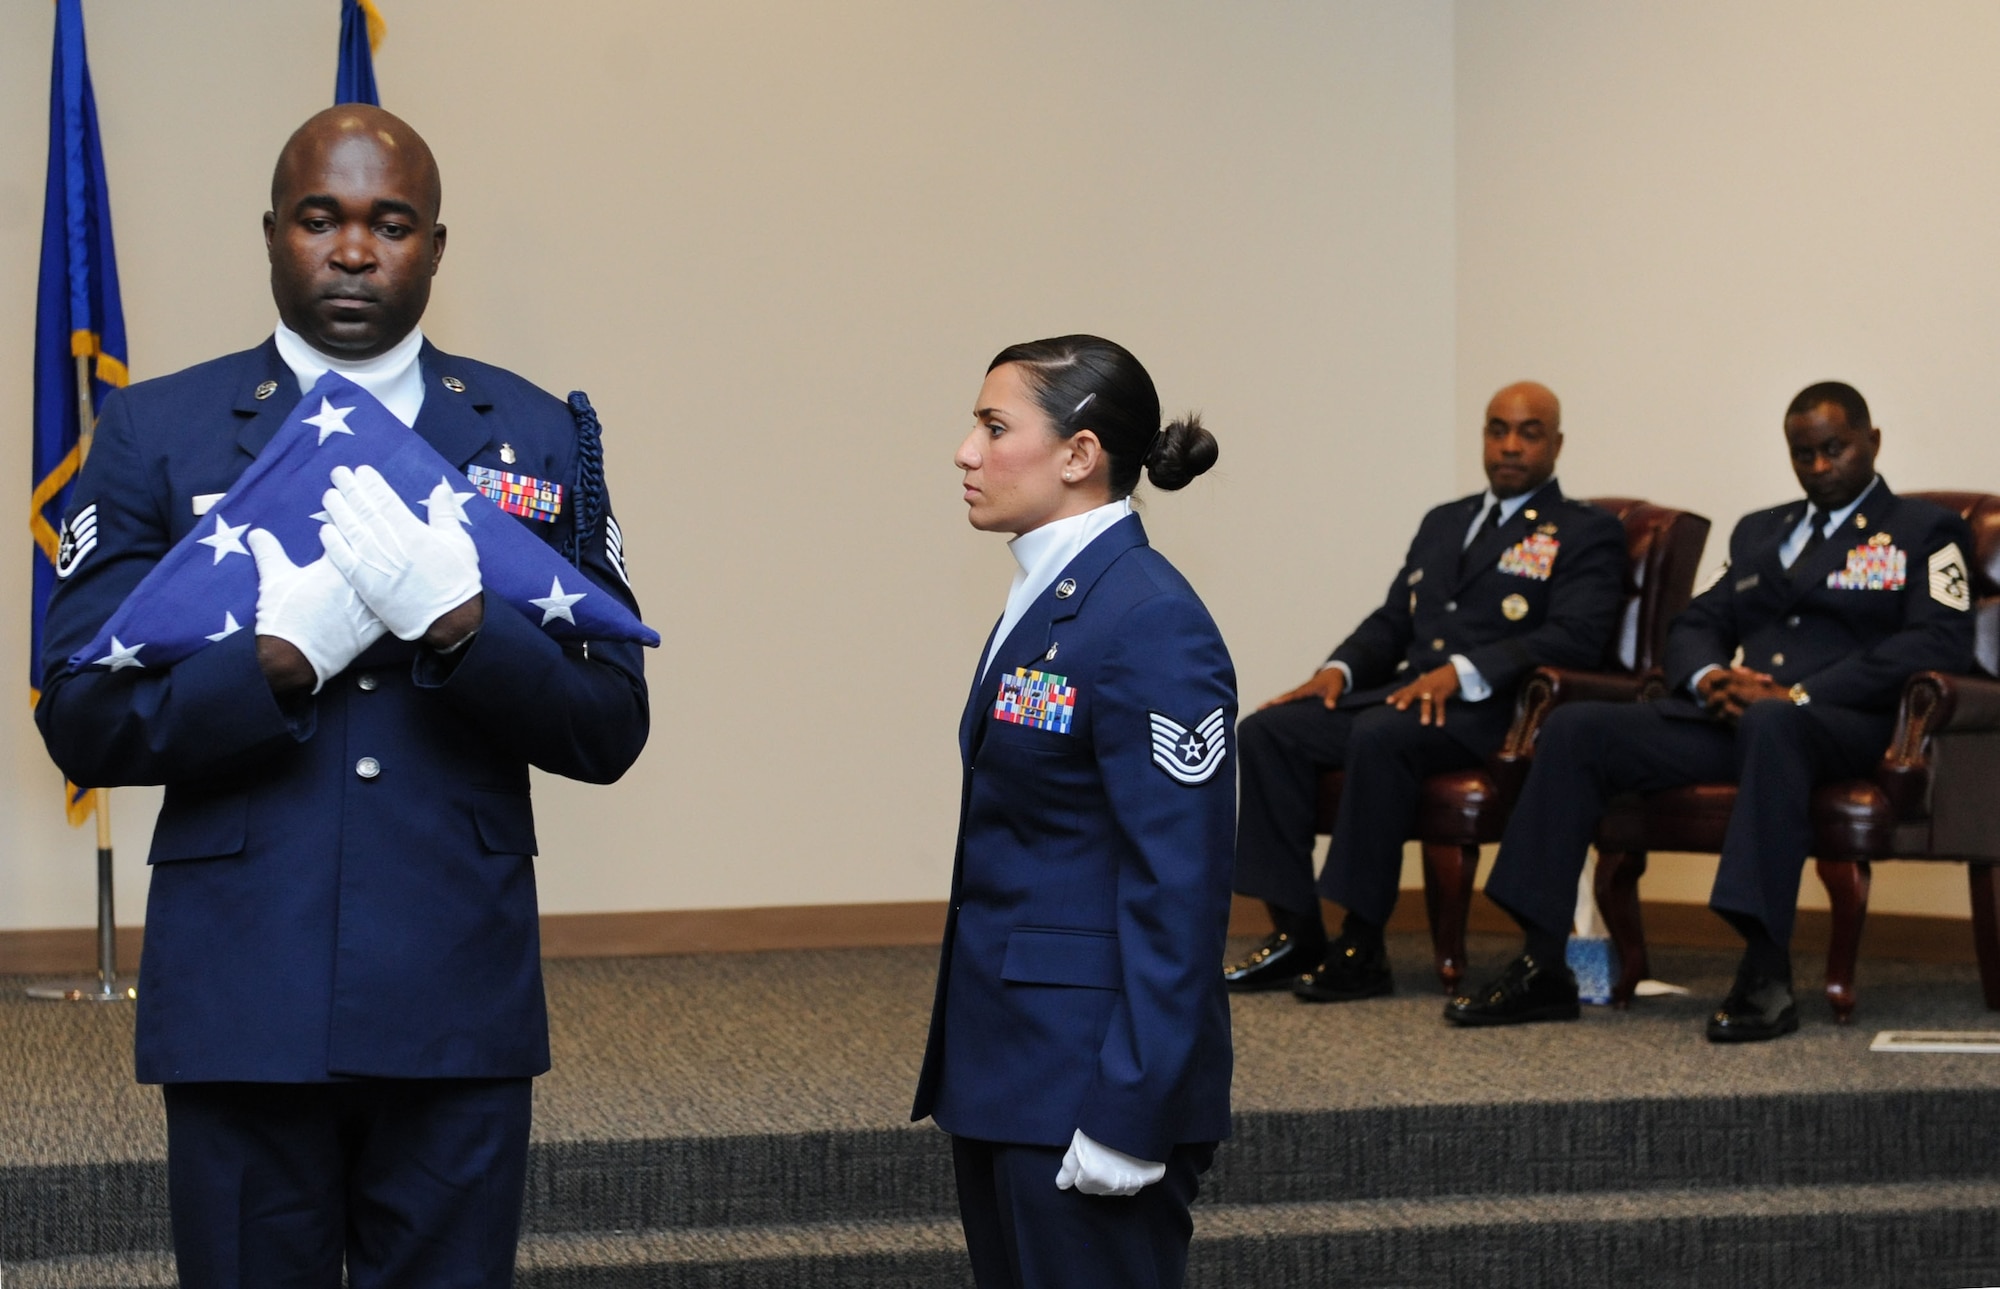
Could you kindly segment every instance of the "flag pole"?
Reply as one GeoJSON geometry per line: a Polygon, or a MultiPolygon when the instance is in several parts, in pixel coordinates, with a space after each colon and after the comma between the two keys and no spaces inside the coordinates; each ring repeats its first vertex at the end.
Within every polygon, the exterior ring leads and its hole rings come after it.
{"type": "MultiPolygon", "coordinates": [[[[51,982],[27,987],[29,997],[65,1001],[118,1002],[136,999],[136,979],[119,977],[117,967],[112,835],[110,825],[109,789],[93,788],[90,792],[96,825],[97,855],[97,948],[98,970],[97,978],[51,982]]],[[[89,354],[75,357],[80,422],[79,460],[87,459],[94,436],[95,416],[92,395],[89,354]]]]}

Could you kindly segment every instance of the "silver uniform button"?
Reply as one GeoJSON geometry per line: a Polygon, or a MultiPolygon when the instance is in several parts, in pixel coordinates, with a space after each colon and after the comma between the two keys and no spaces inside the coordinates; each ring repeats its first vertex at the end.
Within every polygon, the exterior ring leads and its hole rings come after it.
{"type": "Polygon", "coordinates": [[[1434,638],[1431,644],[1433,650],[1444,650],[1446,641],[1442,638],[1434,638]]]}
{"type": "Polygon", "coordinates": [[[356,762],[355,769],[356,775],[365,780],[372,780],[379,776],[381,769],[380,764],[376,758],[370,757],[363,757],[356,762]]]}
{"type": "Polygon", "coordinates": [[[1447,601],[1444,607],[1445,611],[1450,612],[1455,612],[1458,607],[1455,600],[1451,601],[1447,601]]]}
{"type": "Polygon", "coordinates": [[[357,687],[365,692],[373,692],[378,688],[379,680],[371,673],[362,673],[356,680],[357,687]]]}
{"type": "Polygon", "coordinates": [[[1799,626],[1801,622],[1801,615],[1791,614],[1785,620],[1785,625],[1789,628],[1795,628],[1799,626]]]}
{"type": "Polygon", "coordinates": [[[1776,666],[1783,666],[1786,658],[1782,652],[1772,654],[1771,665],[1776,666]]]}

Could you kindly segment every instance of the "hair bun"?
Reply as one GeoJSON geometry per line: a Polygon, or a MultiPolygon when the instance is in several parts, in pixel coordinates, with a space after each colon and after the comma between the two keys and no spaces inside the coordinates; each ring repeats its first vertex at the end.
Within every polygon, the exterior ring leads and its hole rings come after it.
{"type": "Polygon", "coordinates": [[[1218,458],[1218,445],[1214,436],[1201,425],[1198,414],[1191,413],[1162,427],[1145,462],[1148,477],[1153,486],[1168,491],[1181,489],[1214,466],[1218,458]]]}

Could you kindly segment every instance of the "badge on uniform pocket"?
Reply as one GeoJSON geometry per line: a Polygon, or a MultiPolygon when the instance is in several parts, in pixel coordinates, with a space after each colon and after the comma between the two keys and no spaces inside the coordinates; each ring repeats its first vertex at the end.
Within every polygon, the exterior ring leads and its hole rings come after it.
{"type": "Polygon", "coordinates": [[[1505,618],[1510,621],[1519,621],[1526,617],[1529,611],[1529,603],[1525,597],[1517,593],[1508,595],[1501,603],[1501,610],[1505,618]]]}
{"type": "Polygon", "coordinates": [[[1199,785],[1211,779],[1226,756],[1226,721],[1223,707],[1218,707],[1200,720],[1191,729],[1156,711],[1149,712],[1154,763],[1176,782],[1188,786],[1199,785]]]}
{"type": "Polygon", "coordinates": [[[1077,691],[1068,678],[1018,667],[1013,674],[1002,677],[998,696],[993,709],[993,719],[1061,734],[1070,733],[1077,691]]]}

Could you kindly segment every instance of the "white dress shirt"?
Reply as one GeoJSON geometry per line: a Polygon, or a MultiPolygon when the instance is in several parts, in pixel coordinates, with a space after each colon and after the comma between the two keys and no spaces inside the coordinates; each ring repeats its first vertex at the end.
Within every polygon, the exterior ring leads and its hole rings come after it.
{"type": "Polygon", "coordinates": [[[999,648],[1033,601],[1053,582],[1059,572],[1096,537],[1133,512],[1129,497],[1078,514],[1060,519],[1013,538],[1008,544],[1018,566],[1013,579],[1004,612],[990,644],[981,671],[982,681],[999,648]]]}
{"type": "Polygon", "coordinates": [[[413,426],[421,407],[425,391],[418,357],[424,340],[421,328],[415,328],[391,349],[373,358],[362,360],[338,359],[320,352],[280,320],[275,329],[274,338],[279,355],[298,380],[302,396],[330,369],[365,389],[405,426],[413,426]]]}
{"type": "MultiPolygon", "coordinates": [[[[1489,513],[1495,505],[1499,507],[1501,525],[1507,524],[1546,484],[1506,499],[1497,498],[1490,487],[1484,492],[1480,507],[1462,539],[1461,552],[1468,548],[1487,522],[1489,513]]],[[[1453,654],[1448,659],[1459,677],[1459,698],[1466,702],[1478,702],[1491,697],[1492,687],[1465,655],[1453,654]]],[[[1348,686],[1353,684],[1352,670],[1344,662],[1330,661],[1320,668],[1333,667],[1342,671],[1348,686]]]]}

